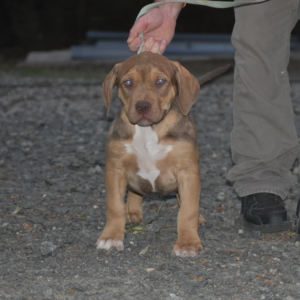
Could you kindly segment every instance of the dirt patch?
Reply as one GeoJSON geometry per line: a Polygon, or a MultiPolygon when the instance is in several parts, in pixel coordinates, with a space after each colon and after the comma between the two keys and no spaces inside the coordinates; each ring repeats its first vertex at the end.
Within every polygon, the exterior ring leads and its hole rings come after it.
{"type": "MultiPolygon", "coordinates": [[[[201,211],[206,217],[206,224],[198,230],[205,250],[194,258],[177,258],[171,252],[177,236],[176,229],[177,208],[175,194],[164,197],[146,197],[143,205],[146,226],[142,228],[127,228],[124,252],[110,251],[97,251],[95,244],[105,224],[105,185],[104,181],[106,136],[111,123],[120,106],[115,94],[110,116],[106,118],[106,109],[101,99],[101,85],[97,79],[87,78],[51,78],[20,76],[10,73],[0,73],[0,120],[1,124],[0,149],[0,181],[1,193],[0,222],[0,299],[154,299],[299,299],[300,277],[299,245],[293,232],[274,234],[247,233],[234,223],[239,214],[240,202],[224,178],[232,165],[230,156],[229,137],[232,125],[232,81],[218,80],[202,89],[192,112],[197,125],[202,180],[201,211]]],[[[290,217],[294,217],[299,188],[296,168],[294,172],[294,188],[286,203],[290,217]]],[[[300,111],[300,84],[295,81],[292,85],[292,95],[296,112],[300,111]]],[[[296,113],[295,122],[300,129],[300,117],[296,113]]]]}

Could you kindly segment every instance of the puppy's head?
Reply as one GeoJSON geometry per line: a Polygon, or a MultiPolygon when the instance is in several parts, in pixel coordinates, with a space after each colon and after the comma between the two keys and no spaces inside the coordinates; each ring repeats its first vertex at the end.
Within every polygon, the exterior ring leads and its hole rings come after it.
{"type": "Polygon", "coordinates": [[[188,115],[191,108],[195,101],[200,88],[198,81],[192,74],[177,62],[170,61],[165,57],[161,55],[148,52],[145,52],[128,58],[125,62],[117,64],[108,75],[103,83],[102,92],[104,101],[109,111],[112,99],[112,89],[116,84],[118,88],[118,94],[124,106],[125,112],[129,120],[133,124],[137,124],[140,126],[150,126],[159,122],[166,116],[177,97],[179,108],[183,115],[188,115]]]}

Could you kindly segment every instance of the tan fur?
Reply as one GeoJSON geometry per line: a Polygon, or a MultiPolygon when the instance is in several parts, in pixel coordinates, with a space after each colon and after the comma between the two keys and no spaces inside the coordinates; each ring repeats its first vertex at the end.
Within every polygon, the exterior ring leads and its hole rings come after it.
{"type": "Polygon", "coordinates": [[[120,114],[110,129],[107,150],[106,181],[107,191],[107,223],[103,232],[97,243],[108,240],[123,241],[125,223],[140,223],[143,217],[142,206],[142,194],[153,194],[153,188],[149,181],[138,175],[139,167],[136,154],[126,151],[127,145],[132,143],[135,132],[135,124],[142,126],[150,126],[157,136],[159,145],[173,148],[163,159],[157,161],[155,166],[159,171],[159,175],[155,181],[155,193],[166,194],[177,190],[180,197],[180,208],[178,216],[178,239],[173,249],[177,255],[186,256],[194,256],[203,248],[198,235],[199,220],[203,223],[204,218],[199,217],[199,203],[201,187],[200,179],[199,158],[197,145],[196,130],[193,120],[189,115],[189,111],[195,101],[200,88],[195,78],[177,62],[173,62],[162,56],[148,52],[144,52],[127,60],[123,63],[116,65],[107,77],[103,85],[103,95],[104,101],[109,111],[111,104],[111,92],[114,85],[118,85],[118,94],[123,104],[120,114]],[[142,120],[136,109],[136,102],[146,99],[151,105],[151,112],[142,120]],[[124,202],[126,187],[129,188],[128,198],[125,206],[124,202]],[[161,78],[165,80],[164,84],[158,87],[157,82],[161,78]],[[129,81],[134,83],[129,87],[123,83],[129,81]]]}

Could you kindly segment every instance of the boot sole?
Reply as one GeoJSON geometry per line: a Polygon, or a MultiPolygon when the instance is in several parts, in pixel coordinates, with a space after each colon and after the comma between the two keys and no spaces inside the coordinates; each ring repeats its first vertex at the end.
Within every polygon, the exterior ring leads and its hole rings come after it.
{"type": "Polygon", "coordinates": [[[274,222],[274,224],[268,224],[258,225],[247,222],[243,217],[244,216],[240,216],[240,217],[236,219],[236,225],[240,226],[242,225],[245,230],[248,231],[259,231],[262,233],[274,233],[278,232],[285,231],[292,229],[292,223],[290,220],[286,221],[274,222]]]}

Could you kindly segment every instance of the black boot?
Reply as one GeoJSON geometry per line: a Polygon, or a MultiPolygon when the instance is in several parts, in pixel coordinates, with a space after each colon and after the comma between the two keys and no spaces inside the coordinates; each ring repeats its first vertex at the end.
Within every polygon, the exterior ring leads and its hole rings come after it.
{"type": "Polygon", "coordinates": [[[284,204],[283,200],[277,195],[269,193],[257,193],[246,196],[242,198],[242,208],[241,213],[243,217],[244,228],[250,230],[257,230],[263,232],[276,232],[283,231],[291,229],[292,224],[289,220],[284,204]]]}

